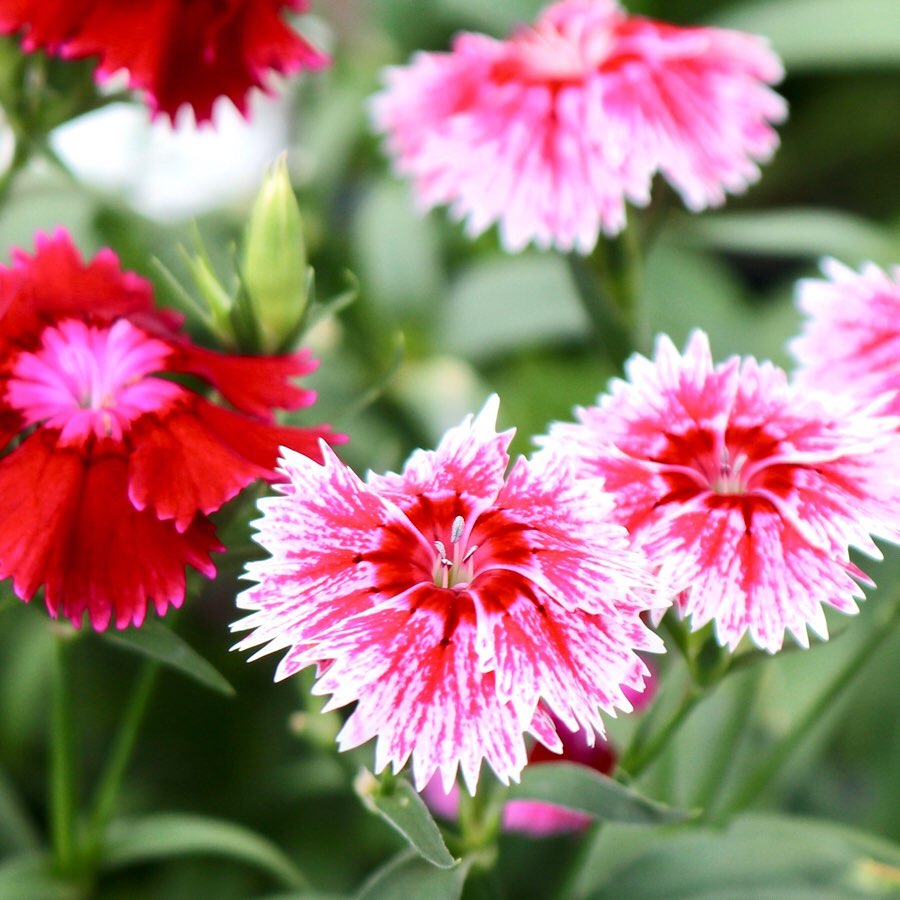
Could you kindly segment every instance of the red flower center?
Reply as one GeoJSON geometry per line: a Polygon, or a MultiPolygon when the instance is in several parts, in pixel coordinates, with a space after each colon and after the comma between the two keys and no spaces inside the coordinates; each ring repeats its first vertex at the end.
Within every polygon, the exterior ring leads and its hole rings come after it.
{"type": "Polygon", "coordinates": [[[719,495],[732,496],[752,494],[755,487],[761,486],[760,478],[765,470],[782,460],[778,453],[778,441],[766,434],[762,428],[743,429],[727,428],[724,435],[707,429],[696,429],[682,435],[666,434],[667,447],[654,461],[660,463],[675,492],[710,491],[719,495]]]}
{"type": "Polygon", "coordinates": [[[164,342],[151,338],[122,318],[109,327],[94,327],[77,320],[67,320],[43,330],[41,347],[33,352],[22,352],[15,361],[6,391],[6,402],[20,411],[27,424],[59,429],[61,443],[76,443],[84,440],[91,434],[120,440],[132,422],[141,415],[157,411],[171,402],[182,390],[174,383],[149,376],[162,370],[170,349],[164,342]]]}

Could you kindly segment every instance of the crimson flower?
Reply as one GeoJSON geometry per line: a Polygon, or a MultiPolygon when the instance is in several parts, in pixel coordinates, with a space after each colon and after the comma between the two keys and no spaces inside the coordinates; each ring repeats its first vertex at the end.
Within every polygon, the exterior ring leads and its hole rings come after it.
{"type": "Polygon", "coordinates": [[[726,192],[739,193],[759,177],[757,163],[769,159],[779,142],[772,125],[786,117],[785,101],[767,86],[782,78],[781,64],[762,38],[730,30],[704,27],[684,28],[626,14],[614,0],[563,0],[546,7],[534,26],[523,28],[504,41],[471,32],[456,36],[451,53],[417,53],[409,66],[388,68],[385,89],[373,99],[375,129],[384,133],[398,173],[413,180],[418,201],[427,208],[446,203],[474,237],[497,221],[503,246],[514,253],[528,244],[589,253],[600,234],[615,235],[625,226],[626,201],[643,206],[649,202],[652,178],[658,171],[672,184],[692,212],[724,203],[726,192]]]}
{"type": "Polygon", "coordinates": [[[589,743],[604,729],[599,710],[632,709],[624,688],[642,690],[647,669],[634,650],[661,650],[661,642],[642,624],[640,612],[663,605],[643,556],[629,549],[625,529],[608,521],[610,502],[597,483],[575,481],[565,460],[547,453],[517,461],[505,479],[511,432],[496,433],[497,398],[492,398],[478,417],[448,431],[435,451],[415,451],[400,474],[371,475],[365,484],[324,446],[325,465],[288,451],[283,455],[281,496],[262,500],[257,541],[273,555],[247,567],[256,584],[239,596],[238,605],[253,612],[233,627],[253,631],[237,645],[241,649],[263,645],[257,655],[288,649],[275,674],[280,680],[314,663],[320,667],[315,693],[332,695],[327,710],[357,702],[338,739],[342,751],[377,737],[375,765],[377,772],[391,764],[397,773],[411,757],[416,788],[421,789],[438,770],[448,791],[459,768],[472,794],[484,759],[503,782],[517,778],[526,761],[523,733],[527,731],[556,753],[563,749],[551,713],[571,731],[583,730],[589,743]]]}
{"type": "Polygon", "coordinates": [[[848,392],[864,403],[887,401],[885,410],[895,415],[900,414],[900,266],[895,266],[889,274],[870,262],[857,273],[833,259],[823,262],[824,279],[806,279],[799,284],[798,304],[807,317],[801,335],[790,343],[790,348],[800,364],[796,378],[803,386],[816,386],[826,390],[848,392]]]}
{"type": "Polygon", "coordinates": [[[319,68],[329,61],[282,20],[282,11],[307,9],[306,0],[144,0],[138,3],[133,0],[0,0],[0,34],[23,32],[22,47],[29,52],[42,49],[51,54],[70,59],[97,57],[96,79],[103,81],[122,69],[128,70],[130,88],[145,91],[152,115],[163,114],[173,120],[182,105],[192,106],[197,123],[211,119],[214,101],[225,95],[244,113],[249,89],[264,87],[267,71],[290,74],[304,68],[319,68]]]}
{"type": "Polygon", "coordinates": [[[178,315],[154,309],[150,283],[134,273],[122,271],[114,253],[106,248],[85,264],[64,230],[49,237],[38,234],[34,256],[15,249],[12,267],[0,267],[0,445],[7,448],[0,460],[0,578],[11,578],[16,595],[27,601],[43,585],[45,604],[53,617],[63,614],[79,626],[86,611],[95,630],[141,624],[151,599],[159,615],[184,600],[186,563],[209,577],[216,573],[209,552],[222,550],[208,516],[255,479],[272,480],[279,444],[321,459],[318,438],[341,440],[325,427],[307,429],[277,425],[271,416],[274,406],[293,409],[312,404],[315,394],[292,385],[290,378],[313,371],[315,363],[305,352],[278,358],[226,356],[193,345],[181,331],[178,315]],[[172,377],[185,374],[210,384],[232,408],[213,403],[172,377]]]}
{"type": "Polygon", "coordinates": [[[870,534],[898,539],[900,485],[896,476],[897,442],[891,431],[892,420],[867,414],[837,394],[823,396],[789,385],[785,373],[770,363],[734,357],[714,367],[706,335],[698,331],[692,334],[683,357],[666,337],[659,338],[654,361],[635,354],[627,365],[628,381],[615,380],[596,406],[575,410],[580,423],[556,423],[543,441],[548,449],[570,455],[578,472],[601,478],[615,498],[615,519],[628,528],[636,545],[662,568],[662,580],[681,592],[676,604],[697,629],[714,619],[719,641],[733,650],[746,632],[759,647],[773,653],[781,648],[785,629],[803,646],[808,646],[807,626],[824,639],[828,637],[823,604],[852,614],[862,593],[857,583],[873,584],[848,557],[851,544],[880,559],[870,534]]]}

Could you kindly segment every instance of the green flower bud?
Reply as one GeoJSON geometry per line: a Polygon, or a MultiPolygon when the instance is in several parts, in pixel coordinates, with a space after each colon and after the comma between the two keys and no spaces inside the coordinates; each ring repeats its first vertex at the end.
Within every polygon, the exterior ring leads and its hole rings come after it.
{"type": "Polygon", "coordinates": [[[286,159],[283,154],[267,174],[255,201],[245,235],[241,265],[241,277],[258,330],[261,351],[270,353],[285,350],[296,338],[307,307],[307,263],[300,210],[290,182],[286,159]]]}

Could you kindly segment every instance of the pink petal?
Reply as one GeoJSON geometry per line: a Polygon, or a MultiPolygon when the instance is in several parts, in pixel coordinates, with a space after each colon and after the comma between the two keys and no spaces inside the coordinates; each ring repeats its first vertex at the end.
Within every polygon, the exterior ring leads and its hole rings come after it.
{"type": "Polygon", "coordinates": [[[298,653],[291,652],[279,666],[276,678],[284,678],[309,664],[302,657],[308,643],[316,641],[329,628],[430,576],[431,549],[426,545],[416,553],[416,545],[423,540],[394,505],[372,492],[323,444],[324,464],[320,465],[302,455],[285,450],[281,466],[290,483],[277,486],[282,495],[264,499],[259,505],[264,517],[254,523],[259,530],[256,540],[272,554],[272,559],[247,565],[248,577],[260,582],[238,596],[238,607],[255,611],[233,627],[239,630],[256,629],[237,646],[242,649],[266,644],[256,656],[297,645],[298,653]]]}
{"type": "Polygon", "coordinates": [[[448,791],[459,768],[470,793],[475,792],[482,759],[489,764],[500,781],[516,780],[526,760],[522,732],[531,715],[523,718],[512,706],[499,701],[492,672],[484,672],[475,645],[476,630],[472,606],[462,594],[455,605],[448,607],[438,588],[421,587],[412,614],[405,603],[386,604],[336,627],[314,651],[323,658],[337,657],[316,685],[315,693],[334,693],[329,709],[358,698],[357,706],[338,737],[342,751],[376,738],[376,772],[391,764],[397,773],[411,756],[415,786],[420,791],[437,770],[448,791]],[[450,631],[449,617],[456,617],[450,631]]]}

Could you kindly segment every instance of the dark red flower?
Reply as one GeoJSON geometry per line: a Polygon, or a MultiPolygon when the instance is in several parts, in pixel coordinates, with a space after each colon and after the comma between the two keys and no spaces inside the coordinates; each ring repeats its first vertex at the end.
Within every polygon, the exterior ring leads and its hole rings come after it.
{"type": "Polygon", "coordinates": [[[47,608],[54,617],[61,612],[79,626],[86,611],[94,629],[142,623],[150,600],[160,614],[182,602],[185,590],[184,566],[190,565],[209,577],[216,572],[208,553],[222,549],[207,516],[257,478],[274,480],[278,447],[282,445],[321,460],[318,438],[340,441],[327,427],[308,429],[278,425],[272,419],[273,407],[295,409],[313,402],[314,394],[291,385],[289,378],[311,372],[316,364],[305,351],[284,357],[228,357],[193,345],[181,331],[178,315],[154,309],[151,285],[137,274],[122,271],[114,253],[106,248],[85,264],[67,234],[60,230],[51,237],[39,235],[34,257],[15,249],[12,267],[0,267],[0,439],[7,452],[0,460],[0,578],[12,578],[16,595],[27,601],[43,584],[47,608]],[[190,375],[212,385],[231,408],[212,402],[170,377],[178,373],[190,375]]]}
{"type": "Polygon", "coordinates": [[[192,106],[197,123],[211,118],[214,101],[225,95],[244,113],[247,95],[251,88],[264,88],[268,71],[286,74],[327,64],[328,58],[293,30],[280,16],[284,10],[304,11],[307,0],[0,0],[0,33],[22,32],[22,47],[29,52],[39,49],[66,58],[98,57],[96,77],[102,81],[121,69],[128,70],[130,88],[145,91],[152,114],[162,113],[173,119],[182,105],[192,106]]]}

